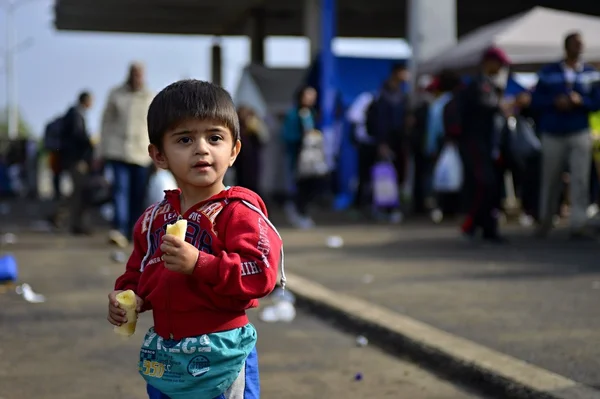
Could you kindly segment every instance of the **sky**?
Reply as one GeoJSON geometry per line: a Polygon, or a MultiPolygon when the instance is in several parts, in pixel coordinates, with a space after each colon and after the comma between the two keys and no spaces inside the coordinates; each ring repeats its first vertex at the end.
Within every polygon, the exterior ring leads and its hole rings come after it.
{"type": "MultiPolygon", "coordinates": [[[[22,4],[15,13],[17,42],[31,38],[33,44],[16,55],[16,74],[18,102],[23,117],[32,127],[35,134],[39,135],[48,121],[64,112],[74,101],[80,90],[89,90],[94,94],[95,103],[88,116],[88,124],[92,133],[97,133],[103,107],[109,90],[124,81],[128,65],[133,61],[141,61],[146,65],[148,86],[155,92],[174,81],[184,78],[210,79],[210,50],[213,38],[203,36],[147,35],[103,33],[88,33],[57,31],[53,25],[53,0],[38,0],[22,4]]],[[[411,53],[405,41],[401,39],[338,39],[333,44],[334,52],[339,55],[405,58],[411,53]]],[[[266,65],[271,66],[307,66],[309,57],[308,40],[301,38],[267,38],[266,43],[266,65]]],[[[243,37],[226,38],[223,43],[223,83],[226,89],[234,92],[242,69],[249,62],[249,41],[243,37]]],[[[4,108],[6,101],[6,80],[4,70],[4,57],[3,52],[0,56],[0,107],[4,108]]],[[[0,9],[0,27],[4,27],[6,22],[4,10],[0,9]]],[[[5,33],[3,28],[0,32],[0,49],[4,49],[5,33]]]]}

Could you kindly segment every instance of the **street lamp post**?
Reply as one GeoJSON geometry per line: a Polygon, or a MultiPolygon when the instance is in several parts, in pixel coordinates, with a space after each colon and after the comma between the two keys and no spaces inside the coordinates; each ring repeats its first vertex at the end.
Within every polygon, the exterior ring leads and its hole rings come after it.
{"type": "Polygon", "coordinates": [[[15,56],[17,52],[32,44],[31,37],[20,43],[16,43],[16,31],[14,21],[14,15],[18,7],[28,2],[28,0],[22,0],[18,2],[14,0],[7,0],[3,5],[6,12],[6,39],[4,59],[5,63],[6,93],[7,102],[6,106],[8,130],[8,139],[17,139],[19,126],[19,114],[17,94],[17,87],[15,61],[15,56]]]}
{"type": "Polygon", "coordinates": [[[18,130],[18,106],[14,103],[17,101],[16,96],[16,86],[14,76],[14,54],[13,47],[15,31],[14,26],[14,0],[8,0],[8,4],[6,8],[6,52],[5,57],[6,79],[6,94],[7,104],[6,104],[8,128],[8,138],[12,139],[16,138],[18,130]]]}

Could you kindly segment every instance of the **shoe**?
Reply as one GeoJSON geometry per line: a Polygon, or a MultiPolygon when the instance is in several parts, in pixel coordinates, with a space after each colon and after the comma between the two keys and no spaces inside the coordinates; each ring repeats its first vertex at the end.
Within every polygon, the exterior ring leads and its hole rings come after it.
{"type": "Polygon", "coordinates": [[[475,231],[476,230],[472,230],[466,231],[461,229],[461,234],[460,236],[461,240],[465,242],[470,244],[474,244],[476,242],[477,238],[475,231]]]}
{"type": "Polygon", "coordinates": [[[584,242],[588,242],[597,241],[597,238],[590,232],[584,229],[578,229],[580,230],[575,230],[570,233],[569,238],[570,240],[584,242]]]}
{"type": "Polygon", "coordinates": [[[116,230],[111,230],[108,235],[109,241],[112,244],[117,246],[121,248],[125,248],[129,245],[129,241],[120,231],[116,230]]]}
{"type": "Polygon", "coordinates": [[[297,228],[303,230],[308,230],[314,228],[315,224],[314,222],[311,218],[307,217],[298,217],[298,219],[294,221],[293,225],[297,228]]]}
{"type": "Polygon", "coordinates": [[[521,213],[519,217],[519,224],[523,227],[530,227],[534,225],[535,221],[533,217],[524,213],[521,213]]]}
{"type": "Polygon", "coordinates": [[[434,209],[430,212],[430,217],[432,221],[436,224],[438,224],[442,222],[444,218],[444,215],[442,211],[438,208],[434,209]]]}
{"type": "Polygon", "coordinates": [[[292,202],[287,202],[284,206],[284,213],[288,222],[293,225],[297,224],[300,221],[301,217],[298,212],[295,206],[292,202]]]}
{"type": "Polygon", "coordinates": [[[93,234],[92,230],[88,228],[78,227],[73,227],[75,228],[71,228],[71,234],[75,236],[89,236],[93,235],[93,234]]]}
{"type": "Polygon", "coordinates": [[[398,211],[394,211],[390,216],[389,221],[392,224],[399,224],[403,222],[404,218],[404,216],[402,212],[398,211]]]}
{"type": "Polygon", "coordinates": [[[487,243],[493,244],[496,245],[504,245],[509,243],[508,239],[506,237],[496,234],[492,234],[494,235],[485,235],[483,236],[483,240],[487,243]]]}
{"type": "Polygon", "coordinates": [[[536,227],[534,234],[534,237],[539,239],[543,239],[547,238],[547,237],[552,229],[553,228],[549,226],[544,224],[541,224],[536,227]]]}

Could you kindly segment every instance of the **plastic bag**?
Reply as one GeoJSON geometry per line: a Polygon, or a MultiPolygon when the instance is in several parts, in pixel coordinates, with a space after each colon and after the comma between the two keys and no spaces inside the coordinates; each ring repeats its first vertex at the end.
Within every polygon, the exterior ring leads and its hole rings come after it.
{"type": "Polygon", "coordinates": [[[148,186],[146,197],[146,206],[149,206],[158,202],[162,201],[164,198],[164,190],[172,190],[177,188],[177,184],[175,180],[170,171],[161,169],[151,176],[148,186]]]}
{"type": "Polygon", "coordinates": [[[525,170],[530,160],[534,159],[540,155],[541,151],[541,141],[537,136],[531,123],[527,119],[520,117],[512,117],[508,119],[503,130],[503,152],[505,156],[509,161],[511,169],[519,171],[525,170]]]}
{"type": "Polygon", "coordinates": [[[434,170],[433,181],[433,188],[435,192],[442,193],[452,193],[457,192],[461,189],[463,182],[463,166],[458,149],[455,144],[446,144],[443,148],[434,170]]]}
{"type": "Polygon", "coordinates": [[[379,162],[372,168],[373,200],[373,206],[381,208],[389,208],[399,206],[399,192],[397,174],[395,168],[391,162],[379,162]]]}
{"type": "Polygon", "coordinates": [[[311,178],[324,176],[329,172],[329,168],[327,164],[326,155],[324,149],[324,136],[319,130],[313,130],[304,134],[301,151],[298,157],[297,172],[299,178],[311,178]]]}

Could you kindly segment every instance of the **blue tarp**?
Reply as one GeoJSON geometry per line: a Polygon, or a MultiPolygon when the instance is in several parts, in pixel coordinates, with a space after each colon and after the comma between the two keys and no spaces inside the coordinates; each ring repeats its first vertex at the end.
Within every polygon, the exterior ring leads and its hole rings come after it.
{"type": "MultiPolygon", "coordinates": [[[[345,57],[336,57],[336,71],[338,122],[341,118],[344,122],[337,161],[336,186],[337,193],[335,207],[339,210],[348,208],[352,203],[354,195],[354,184],[357,174],[357,155],[356,150],[352,142],[350,126],[344,120],[345,111],[355,99],[359,95],[365,92],[375,92],[380,88],[383,82],[389,75],[393,65],[407,61],[403,59],[389,59],[345,57]]],[[[309,69],[306,82],[309,85],[314,87],[319,91],[320,62],[318,58],[309,69]]]]}
{"type": "MultiPolygon", "coordinates": [[[[405,63],[406,59],[389,59],[367,58],[345,57],[336,57],[336,66],[337,72],[336,82],[338,86],[338,93],[345,107],[349,106],[359,94],[368,91],[375,91],[379,89],[382,83],[388,76],[394,64],[405,63]]],[[[319,63],[317,58],[309,68],[307,79],[307,84],[319,89],[319,63]]]]}

